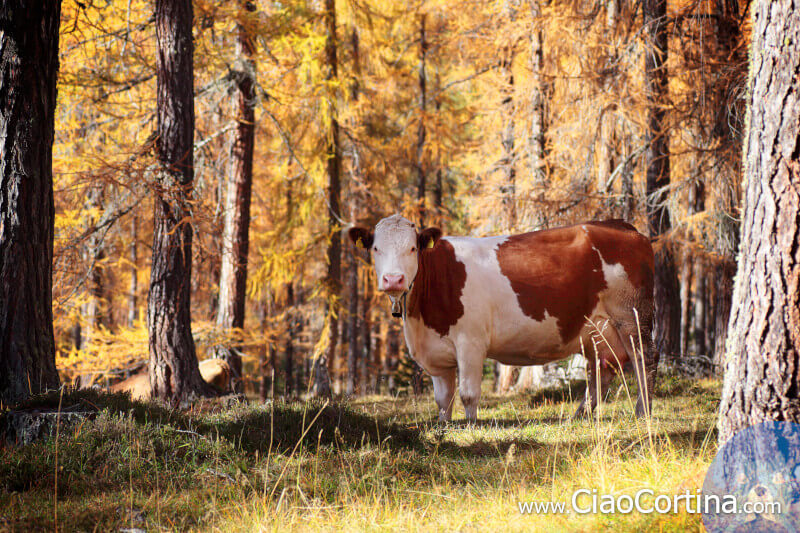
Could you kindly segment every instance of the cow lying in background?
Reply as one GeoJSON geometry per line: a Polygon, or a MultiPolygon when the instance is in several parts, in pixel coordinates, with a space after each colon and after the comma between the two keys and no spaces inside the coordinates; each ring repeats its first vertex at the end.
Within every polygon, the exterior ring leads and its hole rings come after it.
{"type": "Polygon", "coordinates": [[[603,396],[614,372],[633,363],[638,383],[637,416],[650,411],[649,392],[653,391],[657,359],[651,340],[653,308],[653,252],[648,238],[637,232],[634,227],[620,220],[598,221],[517,235],[481,238],[441,237],[441,230],[432,227],[419,232],[413,223],[398,214],[381,220],[373,231],[359,226],[349,229],[351,241],[371,250],[380,291],[386,293],[393,302],[393,315],[404,317],[404,334],[411,356],[431,375],[440,420],[450,421],[457,379],[467,420],[476,420],[484,360],[488,357],[504,364],[519,366],[550,363],[583,351],[588,359],[586,393],[576,415],[592,411],[598,402],[597,381],[603,396]]]}
{"type": "MultiPolygon", "coordinates": [[[[199,369],[202,378],[221,392],[230,390],[230,381],[232,374],[232,369],[227,361],[217,358],[211,358],[199,362],[199,369]]],[[[149,377],[146,367],[145,370],[120,382],[113,385],[108,389],[112,392],[128,392],[132,399],[144,401],[150,399],[151,395],[151,389],[149,377]]]]}

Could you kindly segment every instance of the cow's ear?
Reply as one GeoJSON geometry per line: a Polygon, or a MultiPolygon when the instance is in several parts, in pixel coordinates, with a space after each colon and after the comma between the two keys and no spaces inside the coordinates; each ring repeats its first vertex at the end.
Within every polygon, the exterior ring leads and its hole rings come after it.
{"type": "Polygon", "coordinates": [[[436,243],[442,235],[442,231],[438,228],[433,227],[429,227],[420,232],[418,236],[418,248],[421,250],[434,247],[436,243]]]}
{"type": "Polygon", "coordinates": [[[374,235],[372,231],[366,228],[357,226],[349,229],[348,232],[348,236],[355,245],[365,249],[368,249],[372,247],[374,235]]]}

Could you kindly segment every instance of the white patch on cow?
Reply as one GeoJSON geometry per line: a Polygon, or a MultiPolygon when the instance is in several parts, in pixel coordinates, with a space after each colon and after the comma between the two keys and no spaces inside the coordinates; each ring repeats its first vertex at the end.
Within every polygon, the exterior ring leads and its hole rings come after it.
{"type": "Polygon", "coordinates": [[[601,252],[592,244],[592,249],[596,252],[601,262],[602,269],[607,287],[605,291],[612,291],[627,290],[629,286],[629,279],[623,265],[619,263],[610,264],[605,261],[601,252]]]}
{"type": "Polygon", "coordinates": [[[509,280],[501,271],[496,252],[499,245],[506,241],[506,236],[479,239],[456,237],[449,237],[448,241],[453,245],[457,259],[465,264],[467,277],[461,300],[466,314],[450,329],[450,336],[454,338],[456,345],[483,346],[489,357],[508,364],[528,364],[550,361],[538,359],[536,356],[559,350],[562,344],[556,318],[546,313],[543,320],[537,321],[524,314],[509,280]]]}

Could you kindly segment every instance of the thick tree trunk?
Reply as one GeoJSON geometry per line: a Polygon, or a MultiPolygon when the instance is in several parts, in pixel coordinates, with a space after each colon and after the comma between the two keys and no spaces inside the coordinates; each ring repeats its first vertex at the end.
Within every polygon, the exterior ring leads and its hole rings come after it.
{"type": "MultiPolygon", "coordinates": [[[[326,280],[328,292],[328,299],[326,305],[326,314],[328,322],[328,349],[316,359],[314,371],[316,395],[327,398],[332,396],[328,364],[334,360],[337,346],[339,326],[338,321],[341,287],[341,236],[339,224],[340,219],[341,163],[340,134],[337,113],[336,96],[330,94],[330,130],[326,149],[328,186],[328,228],[330,240],[327,251],[328,271],[326,280]]],[[[328,71],[326,78],[329,82],[335,82],[338,77],[335,0],[325,0],[326,47],[325,52],[328,71]]]]}
{"type": "MultiPolygon", "coordinates": [[[[237,62],[233,70],[237,91],[237,122],[231,160],[231,173],[228,180],[225,200],[221,263],[219,283],[219,300],[216,321],[217,328],[227,332],[239,330],[244,328],[249,240],[250,212],[255,131],[255,42],[244,27],[238,24],[237,62]]],[[[232,383],[234,391],[241,392],[242,373],[241,348],[236,342],[230,342],[225,346],[218,347],[216,355],[230,363],[233,374],[232,383]]],[[[249,2],[245,2],[246,10],[255,9],[249,2]]]]}
{"type": "MultiPolygon", "coordinates": [[[[645,53],[644,71],[648,105],[648,125],[646,139],[648,147],[646,153],[646,180],[649,230],[651,238],[656,238],[667,232],[671,227],[668,209],[666,205],[667,195],[666,187],[670,184],[670,166],[668,144],[668,131],[665,115],[665,106],[668,95],[667,58],[668,54],[666,0],[643,0],[645,35],[649,45],[645,53]]],[[[662,240],[655,245],[655,280],[654,299],[655,303],[654,332],[656,347],[656,362],[661,355],[674,358],[680,352],[680,299],[675,254],[669,243],[662,240]]]]}
{"type": "Polygon", "coordinates": [[[60,1],[48,0],[35,4],[10,0],[0,5],[0,152],[0,404],[6,405],[25,399],[27,395],[58,387],[59,378],[56,370],[52,307],[52,272],[54,220],[52,153],[58,60],[60,1]]]}
{"type": "Polygon", "coordinates": [[[796,0],[760,0],[753,5],[753,33],[751,74],[744,162],[745,190],[740,258],[735,284],[720,409],[719,442],[725,442],[739,429],[768,420],[800,422],[800,192],[800,79],[797,75],[800,69],[800,2],[796,0]]]}
{"type": "Polygon", "coordinates": [[[152,397],[174,404],[202,395],[212,394],[213,390],[200,376],[191,328],[190,285],[192,266],[192,228],[189,222],[193,177],[193,141],[194,135],[192,6],[190,0],[157,0],[155,18],[157,49],[156,65],[157,77],[157,155],[160,166],[158,174],[158,195],[155,200],[153,254],[148,304],[148,319],[150,354],[149,369],[152,397]]]}

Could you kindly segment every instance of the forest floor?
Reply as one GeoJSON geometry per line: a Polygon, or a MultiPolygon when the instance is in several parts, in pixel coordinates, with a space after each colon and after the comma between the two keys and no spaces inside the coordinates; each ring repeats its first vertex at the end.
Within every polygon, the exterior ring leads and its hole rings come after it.
{"type": "MultiPolygon", "coordinates": [[[[73,433],[23,447],[0,448],[0,531],[116,531],[127,530],[278,531],[437,530],[536,531],[608,530],[621,531],[703,531],[700,515],[683,512],[675,514],[521,514],[519,502],[569,502],[576,489],[596,489],[598,494],[632,494],[645,487],[659,494],[696,493],[716,450],[715,414],[720,390],[719,381],[661,377],[651,420],[635,420],[625,388],[615,386],[616,398],[603,406],[597,418],[569,422],[581,384],[538,393],[501,396],[485,393],[478,412],[483,421],[471,426],[459,420],[445,426],[435,423],[435,407],[429,393],[424,399],[373,397],[328,406],[315,402],[222,405],[211,401],[188,412],[172,412],[151,404],[132,403],[126,397],[86,391],[67,393],[60,400],[64,407],[80,405],[97,413],[73,433]]],[[[30,406],[58,404],[56,395],[31,401],[30,406]]],[[[464,417],[459,402],[455,418],[464,417]]],[[[589,495],[580,504],[589,506],[589,495]]]]}

